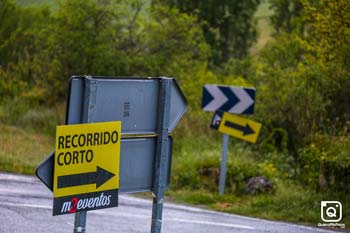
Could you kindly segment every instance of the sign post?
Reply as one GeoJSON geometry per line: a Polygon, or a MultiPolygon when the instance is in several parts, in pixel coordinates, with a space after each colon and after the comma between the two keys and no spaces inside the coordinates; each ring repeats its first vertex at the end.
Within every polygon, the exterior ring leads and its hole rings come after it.
{"type": "Polygon", "coordinates": [[[226,179],[227,160],[228,145],[229,137],[228,135],[224,133],[223,136],[222,153],[221,165],[220,169],[219,186],[219,193],[220,195],[224,194],[226,179]]]}
{"type": "Polygon", "coordinates": [[[156,154],[156,158],[155,165],[156,167],[154,179],[153,201],[152,210],[152,214],[151,233],[159,233],[161,232],[164,192],[166,181],[166,164],[168,164],[168,157],[166,152],[167,148],[168,140],[168,131],[170,107],[170,100],[171,84],[169,79],[163,79],[161,83],[159,95],[159,105],[158,114],[159,118],[158,123],[158,130],[156,154]]]}

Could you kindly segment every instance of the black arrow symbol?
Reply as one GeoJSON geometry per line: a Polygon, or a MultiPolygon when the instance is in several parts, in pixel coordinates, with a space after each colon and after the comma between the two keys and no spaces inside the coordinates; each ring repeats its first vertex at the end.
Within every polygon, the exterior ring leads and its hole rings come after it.
{"type": "Polygon", "coordinates": [[[64,188],[78,186],[82,185],[95,184],[96,182],[96,189],[102,185],[110,179],[116,175],[98,166],[97,167],[96,172],[92,172],[76,174],[71,175],[59,176],[58,179],[58,188],[64,188]]]}
{"type": "Polygon", "coordinates": [[[231,128],[235,129],[242,132],[243,134],[243,136],[250,135],[250,134],[254,134],[255,132],[250,126],[248,123],[244,126],[234,123],[235,122],[226,121],[224,125],[231,128]]]}

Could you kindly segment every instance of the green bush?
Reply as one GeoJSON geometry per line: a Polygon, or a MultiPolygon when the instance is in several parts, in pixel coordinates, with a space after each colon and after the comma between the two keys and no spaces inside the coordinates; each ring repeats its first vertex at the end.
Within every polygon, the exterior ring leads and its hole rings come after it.
{"type": "Polygon", "coordinates": [[[0,106],[0,123],[8,125],[15,125],[25,129],[46,134],[53,136],[55,135],[56,125],[60,125],[64,124],[65,111],[63,104],[57,104],[51,107],[41,107],[30,104],[22,100],[15,99],[4,101],[0,106]]]}
{"type": "Polygon", "coordinates": [[[15,124],[20,121],[19,120],[25,114],[29,111],[30,107],[28,103],[21,101],[16,98],[12,100],[10,100],[4,101],[0,106],[0,122],[4,124],[15,124]]]}
{"type": "Polygon", "coordinates": [[[258,164],[259,163],[255,163],[251,160],[234,160],[228,162],[226,179],[227,179],[226,183],[227,191],[231,193],[235,193],[239,194],[244,192],[245,185],[250,178],[258,176],[265,175],[258,164]]]}
{"type": "MultiPolygon", "coordinates": [[[[197,189],[210,191],[216,193],[218,189],[219,178],[220,174],[220,168],[221,148],[220,141],[214,137],[213,141],[208,140],[208,138],[200,137],[193,138],[186,136],[182,138],[177,138],[176,147],[174,153],[171,186],[176,189],[189,189],[193,190],[197,189]]],[[[246,183],[250,178],[263,175],[273,180],[278,174],[273,164],[265,162],[260,162],[254,159],[257,155],[242,144],[238,143],[234,147],[230,144],[227,163],[226,184],[226,189],[227,193],[242,194],[246,183]]]]}
{"type": "Polygon", "coordinates": [[[314,141],[306,147],[300,150],[301,160],[301,174],[300,179],[306,184],[318,189],[337,191],[349,191],[350,189],[348,185],[350,181],[350,139],[346,136],[317,135],[314,141]]]}

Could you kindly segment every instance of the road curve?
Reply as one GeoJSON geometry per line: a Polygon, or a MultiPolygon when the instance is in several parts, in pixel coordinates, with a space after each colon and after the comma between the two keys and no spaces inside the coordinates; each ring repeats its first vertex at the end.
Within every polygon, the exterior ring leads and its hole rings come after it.
{"type": "MultiPolygon", "coordinates": [[[[10,174],[4,173],[0,173],[0,233],[34,233],[41,232],[60,233],[73,232],[74,216],[71,214],[52,217],[52,194],[36,177],[10,174]]],[[[333,231],[315,227],[309,227],[281,222],[270,221],[211,211],[169,203],[165,203],[163,213],[163,222],[162,233],[258,233],[262,232],[283,233],[312,233],[317,232],[324,233],[333,231]]],[[[150,233],[152,202],[148,200],[133,197],[126,195],[119,195],[119,208],[113,208],[88,212],[87,221],[87,233],[111,232],[122,233],[150,233]]]]}

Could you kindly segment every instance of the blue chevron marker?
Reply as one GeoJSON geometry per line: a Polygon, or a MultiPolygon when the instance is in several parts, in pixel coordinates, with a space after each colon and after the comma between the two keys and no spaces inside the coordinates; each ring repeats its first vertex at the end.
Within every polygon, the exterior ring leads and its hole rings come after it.
{"type": "Polygon", "coordinates": [[[204,111],[208,111],[212,112],[219,111],[232,113],[237,114],[254,114],[255,94],[256,90],[254,88],[236,87],[225,86],[211,85],[205,85],[203,88],[202,104],[201,106],[204,111]]]}

